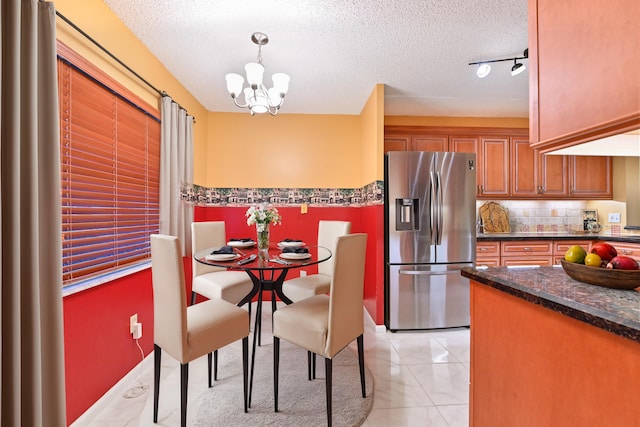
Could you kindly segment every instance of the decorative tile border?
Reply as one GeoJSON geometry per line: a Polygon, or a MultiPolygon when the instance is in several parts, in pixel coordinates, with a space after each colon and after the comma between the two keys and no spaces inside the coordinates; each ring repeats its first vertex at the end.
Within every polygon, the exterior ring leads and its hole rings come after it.
{"type": "Polygon", "coordinates": [[[180,192],[182,201],[188,203],[200,206],[242,206],[263,203],[267,203],[282,207],[289,206],[299,206],[305,203],[310,206],[341,207],[347,206],[354,207],[376,205],[383,204],[384,181],[375,181],[363,187],[354,189],[344,188],[215,188],[205,187],[194,184],[183,184],[180,192]]]}

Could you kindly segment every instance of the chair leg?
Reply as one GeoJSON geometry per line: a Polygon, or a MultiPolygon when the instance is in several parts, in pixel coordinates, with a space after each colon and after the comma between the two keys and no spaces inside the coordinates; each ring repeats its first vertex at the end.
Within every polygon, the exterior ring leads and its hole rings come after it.
{"type": "Polygon", "coordinates": [[[158,416],[159,393],[160,379],[161,357],[162,351],[160,347],[154,344],[154,392],[153,415],[153,422],[157,424],[158,416]]]}
{"type": "Polygon", "coordinates": [[[212,386],[212,352],[211,352],[207,354],[208,375],[208,387],[211,388],[212,386]]]}
{"type": "Polygon", "coordinates": [[[248,357],[249,359],[248,353],[248,349],[249,341],[248,336],[243,338],[242,342],[243,354],[243,384],[244,406],[244,412],[247,413],[248,411],[248,357]]]}
{"type": "Polygon", "coordinates": [[[312,379],[312,352],[310,351],[308,351],[308,380],[311,381],[312,379]]]}
{"type": "Polygon", "coordinates": [[[332,423],[332,359],[325,358],[325,373],[326,389],[327,411],[327,423],[328,427],[331,427],[332,423]]]}
{"type": "Polygon", "coordinates": [[[312,353],[312,378],[315,379],[316,379],[316,354],[314,353],[312,353]]]}
{"type": "Polygon", "coordinates": [[[274,412],[278,412],[278,385],[279,363],[280,339],[274,336],[274,346],[273,350],[274,362],[274,412]]]}
{"type": "Polygon", "coordinates": [[[181,427],[186,427],[187,423],[186,424],[187,414],[187,401],[188,379],[188,363],[184,363],[186,364],[181,364],[180,368],[181,388],[181,427]]]}
{"type": "Polygon", "coordinates": [[[214,364],[213,368],[214,376],[214,381],[217,381],[218,379],[218,350],[215,350],[214,353],[214,364]]]}
{"type": "Polygon", "coordinates": [[[359,362],[360,379],[361,385],[362,397],[365,398],[366,396],[365,378],[364,359],[363,336],[361,335],[357,337],[358,356],[359,362]]]}
{"type": "Polygon", "coordinates": [[[194,305],[196,302],[196,293],[192,291],[191,296],[191,305],[194,305]]]}

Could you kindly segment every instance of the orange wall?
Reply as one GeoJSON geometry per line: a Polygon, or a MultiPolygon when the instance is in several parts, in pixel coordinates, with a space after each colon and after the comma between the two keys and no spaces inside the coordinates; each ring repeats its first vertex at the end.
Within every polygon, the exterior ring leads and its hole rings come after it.
{"type": "Polygon", "coordinates": [[[251,116],[246,110],[236,113],[209,112],[206,154],[206,180],[195,183],[210,187],[288,188],[292,187],[307,188],[356,188],[368,183],[361,182],[361,140],[360,117],[353,115],[326,115],[280,114],[274,117],[269,115],[251,116]]]}
{"type": "Polygon", "coordinates": [[[384,137],[384,84],[377,84],[374,88],[370,96],[361,112],[360,118],[361,122],[362,148],[360,155],[362,163],[362,171],[361,182],[364,185],[377,180],[383,180],[384,176],[383,165],[384,137]]]}
{"type": "MultiPolygon", "coordinates": [[[[194,129],[194,151],[197,153],[204,149],[206,142],[206,131],[207,111],[196,99],[151,53],[110,10],[102,0],[55,0],[54,4],[57,10],[156,88],[165,91],[197,120],[194,129]]],[[[60,18],[56,17],[56,32],[57,38],[147,102],[159,109],[159,95],[99,49],[60,18]]],[[[194,163],[202,169],[205,160],[203,156],[195,156],[194,163]]]]}

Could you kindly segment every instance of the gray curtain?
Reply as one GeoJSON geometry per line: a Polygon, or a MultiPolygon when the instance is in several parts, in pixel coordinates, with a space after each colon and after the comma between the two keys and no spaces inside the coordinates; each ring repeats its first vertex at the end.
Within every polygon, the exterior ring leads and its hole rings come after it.
{"type": "Polygon", "coordinates": [[[193,117],[188,115],[185,110],[176,103],[168,96],[163,96],[161,102],[161,136],[159,206],[160,233],[179,237],[182,252],[183,256],[191,256],[191,233],[190,229],[193,218],[193,205],[181,200],[181,187],[193,184],[193,117]]]}
{"type": "Polygon", "coordinates": [[[0,170],[1,309],[1,414],[0,423],[3,427],[18,426],[66,426],[65,403],[62,301],[59,125],[55,36],[55,11],[52,3],[33,0],[3,0],[0,12],[1,23],[0,120],[1,135],[0,170]]]}

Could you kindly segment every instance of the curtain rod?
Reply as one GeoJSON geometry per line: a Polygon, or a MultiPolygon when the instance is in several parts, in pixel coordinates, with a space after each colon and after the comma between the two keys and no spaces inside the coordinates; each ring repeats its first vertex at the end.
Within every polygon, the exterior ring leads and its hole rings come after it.
{"type": "MultiPolygon", "coordinates": [[[[156,92],[160,96],[170,96],[166,91],[162,91],[158,89],[153,85],[128,66],[108,50],[66,17],[56,10],[56,15],[69,25],[75,30],[90,41],[110,57],[117,62],[128,71],[156,92]]],[[[188,115],[188,111],[178,103],[176,102],[179,108],[182,108],[188,115]]],[[[195,116],[194,118],[194,124],[195,122],[195,116]]]]}

